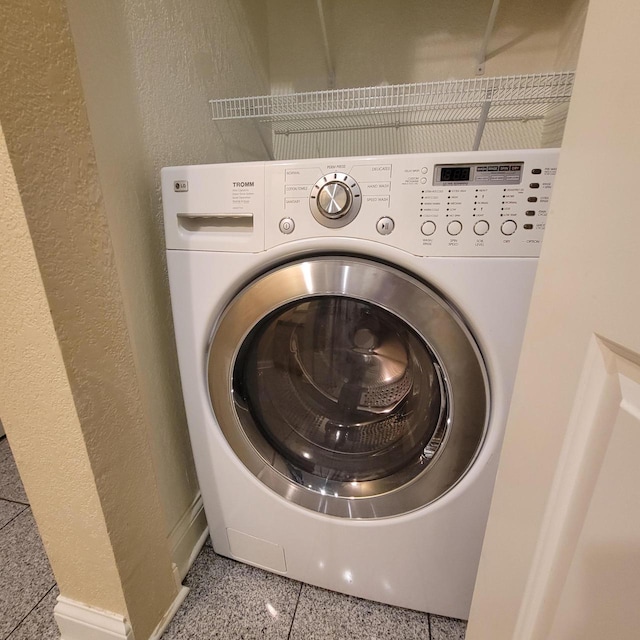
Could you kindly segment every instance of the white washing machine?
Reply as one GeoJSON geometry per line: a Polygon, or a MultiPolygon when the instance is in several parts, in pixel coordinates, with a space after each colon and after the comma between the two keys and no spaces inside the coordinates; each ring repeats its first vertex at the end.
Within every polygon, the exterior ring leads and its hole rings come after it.
{"type": "Polygon", "coordinates": [[[398,606],[460,618],[468,616],[494,479],[557,162],[557,150],[528,150],[242,163],[164,168],[162,175],[168,266],[181,376],[194,456],[214,549],[220,554],[321,587],[398,606]]]}

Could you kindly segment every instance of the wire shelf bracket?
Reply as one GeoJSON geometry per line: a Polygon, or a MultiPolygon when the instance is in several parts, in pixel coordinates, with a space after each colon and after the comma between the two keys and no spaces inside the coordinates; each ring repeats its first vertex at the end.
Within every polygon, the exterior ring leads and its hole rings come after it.
{"type": "Polygon", "coordinates": [[[475,151],[479,149],[491,106],[490,94],[486,97],[488,98],[482,106],[479,118],[474,141],[472,148],[475,151]]]}
{"type": "Polygon", "coordinates": [[[335,70],[331,54],[326,24],[323,0],[316,0],[323,40],[323,44],[328,77],[328,86],[331,90],[335,88],[335,70]]]}
{"type": "Polygon", "coordinates": [[[487,54],[488,44],[494,28],[496,18],[501,0],[493,0],[493,3],[489,15],[482,43],[477,58],[476,75],[484,75],[485,69],[485,65],[487,54]]]}

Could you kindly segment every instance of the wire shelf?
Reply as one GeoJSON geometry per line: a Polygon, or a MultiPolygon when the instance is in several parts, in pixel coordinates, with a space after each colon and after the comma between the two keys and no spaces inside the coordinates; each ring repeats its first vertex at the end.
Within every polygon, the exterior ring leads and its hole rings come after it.
{"type": "Polygon", "coordinates": [[[263,123],[270,123],[275,134],[281,134],[395,126],[399,127],[427,124],[478,122],[483,116],[482,111],[488,107],[487,121],[509,121],[542,118],[553,105],[569,101],[574,79],[574,72],[553,73],[510,76],[344,89],[277,95],[210,100],[214,120],[250,119],[263,123]]]}
{"type": "Polygon", "coordinates": [[[490,148],[495,149],[560,146],[574,79],[574,71],[395,85],[342,89],[312,92],[210,100],[213,121],[249,122],[255,124],[268,155],[273,159],[366,155],[490,148]]]}

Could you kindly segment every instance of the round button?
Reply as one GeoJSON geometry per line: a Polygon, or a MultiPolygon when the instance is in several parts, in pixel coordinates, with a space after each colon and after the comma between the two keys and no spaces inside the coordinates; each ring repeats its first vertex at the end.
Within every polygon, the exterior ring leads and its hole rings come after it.
{"type": "Polygon", "coordinates": [[[485,220],[480,220],[475,223],[474,228],[474,232],[478,235],[484,235],[488,232],[489,228],[489,223],[485,220]]]}
{"type": "Polygon", "coordinates": [[[425,174],[429,171],[428,170],[427,167],[422,167],[421,170],[422,173],[425,174]]]}
{"type": "Polygon", "coordinates": [[[390,234],[393,230],[395,225],[393,220],[389,217],[382,217],[377,221],[376,226],[377,231],[382,235],[386,235],[390,234]]]}
{"type": "Polygon", "coordinates": [[[337,218],[347,213],[351,202],[351,193],[345,185],[339,182],[331,182],[321,188],[317,196],[318,206],[321,212],[328,217],[333,218],[337,218]]]}
{"type": "Polygon", "coordinates": [[[426,184],[427,183],[427,179],[423,177],[420,179],[420,183],[422,184],[426,184]]]}
{"type": "Polygon", "coordinates": [[[459,234],[462,230],[462,225],[459,221],[455,220],[449,223],[447,227],[447,230],[449,234],[455,236],[459,234]]]}
{"type": "Polygon", "coordinates": [[[295,227],[295,223],[294,223],[293,219],[287,217],[282,219],[279,224],[280,231],[284,234],[288,234],[292,233],[295,227]]]}
{"type": "Polygon", "coordinates": [[[515,221],[511,220],[507,220],[501,224],[501,232],[505,235],[511,235],[517,230],[517,225],[515,221]]]}
{"type": "Polygon", "coordinates": [[[425,221],[421,226],[421,230],[422,234],[426,236],[430,236],[434,234],[436,230],[436,224],[432,221],[425,221]]]}

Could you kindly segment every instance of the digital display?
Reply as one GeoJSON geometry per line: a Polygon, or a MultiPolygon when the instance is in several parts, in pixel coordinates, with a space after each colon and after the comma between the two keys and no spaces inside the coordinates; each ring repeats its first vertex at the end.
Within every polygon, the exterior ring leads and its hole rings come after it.
{"type": "Polygon", "coordinates": [[[457,185],[463,188],[473,186],[496,185],[513,185],[522,183],[523,162],[503,163],[479,163],[440,165],[435,165],[433,175],[433,186],[451,186],[457,185]]]}
{"type": "Polygon", "coordinates": [[[453,167],[441,167],[440,181],[445,182],[454,182],[469,181],[470,175],[471,167],[467,166],[457,166],[453,167]]]}

